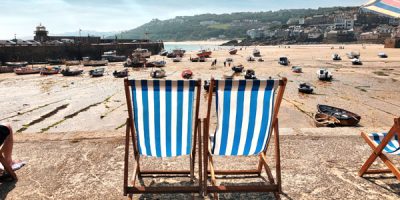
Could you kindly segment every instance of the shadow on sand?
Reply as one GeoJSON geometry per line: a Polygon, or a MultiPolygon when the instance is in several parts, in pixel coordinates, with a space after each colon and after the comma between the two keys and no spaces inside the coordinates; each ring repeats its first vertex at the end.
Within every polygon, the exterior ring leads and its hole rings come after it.
{"type": "Polygon", "coordinates": [[[16,186],[16,181],[12,181],[10,182],[0,182],[0,199],[6,199],[7,196],[9,192],[13,190],[16,186]]]}

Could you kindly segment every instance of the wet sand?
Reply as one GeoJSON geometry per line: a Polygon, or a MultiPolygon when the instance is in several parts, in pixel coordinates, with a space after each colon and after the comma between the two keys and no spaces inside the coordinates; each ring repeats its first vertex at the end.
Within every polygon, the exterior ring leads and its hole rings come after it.
{"type": "MultiPolygon", "coordinates": [[[[400,194],[399,182],[391,175],[373,175],[366,179],[357,177],[357,172],[372,151],[359,135],[360,131],[386,131],[392,124],[393,118],[400,115],[400,58],[399,49],[383,49],[383,45],[368,45],[365,50],[359,45],[345,45],[345,50],[339,50],[337,45],[333,51],[329,45],[317,45],[313,46],[293,46],[289,49],[274,47],[259,47],[265,61],[249,63],[244,59],[251,54],[253,47],[248,47],[231,57],[226,50],[216,50],[206,63],[189,63],[189,57],[195,54],[189,51],[181,63],[174,63],[166,58],[168,78],[179,79],[182,70],[191,69],[195,74],[195,78],[208,79],[212,76],[220,79],[224,73],[232,71],[227,67],[223,68],[223,61],[229,57],[233,58],[235,65],[241,63],[247,68],[255,69],[258,78],[278,77],[287,77],[289,81],[279,117],[280,121],[283,192],[281,199],[398,199],[400,194]],[[361,115],[362,119],[359,127],[331,128],[315,128],[311,117],[319,102],[348,109],[361,115]],[[334,80],[330,83],[324,83],[317,80],[316,73],[319,67],[327,67],[333,72],[334,80]],[[304,74],[294,74],[289,67],[280,66],[277,62],[280,55],[288,56],[292,65],[303,67],[304,74]],[[353,66],[344,54],[350,51],[360,51],[364,66],[353,66]],[[297,87],[300,82],[308,82],[316,87],[314,95],[302,95],[297,92],[297,87]],[[334,51],[342,55],[343,61],[334,62],[329,58],[334,51]],[[376,54],[384,50],[389,55],[388,59],[379,59],[376,54]],[[216,58],[218,61],[216,69],[210,70],[211,61],[216,58]]],[[[90,78],[87,72],[92,68],[84,68],[86,73],[79,77],[47,76],[34,75],[18,76],[14,74],[0,74],[0,122],[11,122],[15,130],[20,130],[15,135],[14,158],[28,161],[27,165],[17,172],[19,178],[18,182],[0,183],[0,199],[126,199],[122,194],[123,179],[124,125],[127,115],[127,111],[123,89],[123,80],[112,77],[112,71],[123,69],[122,63],[113,63],[106,67],[107,71],[104,77],[90,78]]],[[[182,168],[189,158],[162,159],[161,164],[150,157],[142,160],[143,168],[153,169],[182,168]]],[[[230,157],[229,162],[215,158],[217,167],[223,169],[240,169],[256,167],[256,158],[230,157]]],[[[198,195],[175,194],[177,195],[135,195],[135,199],[199,199],[198,195]]],[[[221,199],[274,199],[272,194],[251,194],[220,194],[221,199]]],[[[130,69],[130,78],[149,78],[150,69],[130,69]]],[[[168,185],[180,183],[187,184],[187,180],[158,178],[156,182],[168,185]]],[[[206,104],[204,90],[200,107],[203,117],[206,104]]],[[[268,156],[273,172],[272,152],[268,152],[268,156]]],[[[148,178],[144,184],[156,184],[148,178]]],[[[158,55],[149,60],[164,59],[158,55]]],[[[239,178],[232,182],[242,182],[239,178]]],[[[399,163],[398,157],[394,163],[399,163]]],[[[274,146],[272,141],[270,149],[274,146]]]]}
{"type": "MultiPolygon", "coordinates": [[[[307,46],[290,46],[291,49],[277,46],[271,47],[259,47],[263,58],[266,62],[247,62],[246,57],[250,55],[254,47],[243,48],[237,55],[230,56],[226,49],[216,49],[206,63],[190,63],[189,58],[195,56],[195,52],[188,52],[180,63],[173,63],[171,59],[159,56],[152,56],[149,61],[164,59],[168,62],[165,68],[169,79],[180,79],[181,70],[190,69],[195,73],[194,78],[208,79],[212,76],[221,79],[223,74],[231,72],[230,67],[223,67],[223,61],[229,57],[234,59],[234,64],[243,64],[246,69],[255,69],[257,78],[280,77],[287,77],[289,81],[279,117],[281,128],[315,128],[312,118],[313,114],[317,111],[316,104],[326,104],[347,109],[362,116],[359,128],[386,127],[392,125],[392,119],[400,114],[400,54],[398,49],[384,49],[382,45],[368,45],[364,48],[360,45],[345,45],[345,49],[339,49],[338,45],[332,50],[330,45],[311,45],[307,46]],[[316,72],[320,67],[326,67],[333,72],[334,80],[330,82],[322,82],[317,79],[316,72]],[[299,74],[291,72],[291,67],[280,66],[277,61],[282,54],[290,59],[292,65],[303,67],[303,73],[299,74]],[[298,93],[297,89],[299,82],[307,82],[315,86],[315,95],[305,95],[298,93]],[[364,65],[354,67],[344,54],[351,51],[359,51],[364,65]],[[331,60],[331,54],[336,53],[340,54],[343,60],[336,62],[331,60]],[[377,53],[383,51],[388,54],[390,58],[384,59],[378,58],[377,53]],[[216,69],[211,69],[211,62],[217,58],[217,65],[216,69]]],[[[87,72],[93,68],[84,66],[85,74],[77,77],[64,77],[60,74],[51,76],[30,75],[18,76],[14,74],[0,74],[0,122],[11,122],[15,129],[25,133],[87,131],[115,131],[123,127],[127,116],[127,111],[123,89],[123,80],[112,77],[112,71],[123,69],[122,63],[111,63],[106,68],[106,73],[104,77],[96,78],[90,78],[87,72]]],[[[150,78],[151,69],[130,69],[130,78],[150,78]]],[[[201,111],[205,111],[206,101],[202,95],[201,111]]],[[[243,74],[234,78],[243,78],[243,74]]]]}

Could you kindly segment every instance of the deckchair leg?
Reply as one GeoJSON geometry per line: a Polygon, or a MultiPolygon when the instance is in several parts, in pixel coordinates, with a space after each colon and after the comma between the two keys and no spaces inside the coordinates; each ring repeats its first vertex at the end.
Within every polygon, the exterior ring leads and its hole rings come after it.
{"type": "Polygon", "coordinates": [[[208,122],[207,120],[203,120],[203,161],[204,165],[203,172],[203,190],[204,196],[207,196],[208,194],[207,190],[208,180],[208,163],[209,161],[208,156],[209,158],[208,151],[208,122]]]}
{"type": "Polygon", "coordinates": [[[365,163],[363,165],[358,173],[359,176],[362,177],[372,164],[376,159],[378,156],[376,154],[372,153],[365,163]]]}
{"type": "Polygon", "coordinates": [[[370,146],[373,151],[373,152],[367,160],[363,165],[358,173],[358,174],[361,178],[364,174],[369,174],[386,173],[389,171],[387,170],[368,170],[376,159],[378,156],[383,162],[396,177],[399,181],[400,179],[400,172],[399,170],[386,155],[380,152],[377,153],[376,150],[377,148],[369,138],[368,135],[362,132],[361,134],[364,139],[369,146],[370,146]]]}
{"type": "Polygon", "coordinates": [[[276,170],[276,178],[278,187],[278,191],[280,195],[282,192],[281,175],[281,171],[280,154],[280,150],[279,133],[279,122],[278,118],[276,118],[276,122],[274,125],[274,131],[275,135],[274,140],[275,152],[276,170]]]}
{"type": "Polygon", "coordinates": [[[263,153],[261,153],[259,157],[260,157],[260,161],[261,161],[264,167],[270,183],[273,184],[274,184],[275,181],[274,180],[270,169],[266,161],[266,159],[263,153]]]}

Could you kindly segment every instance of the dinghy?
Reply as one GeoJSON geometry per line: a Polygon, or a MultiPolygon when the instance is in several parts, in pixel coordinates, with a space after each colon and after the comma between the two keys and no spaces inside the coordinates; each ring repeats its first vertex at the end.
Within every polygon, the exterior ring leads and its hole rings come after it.
{"type": "Polygon", "coordinates": [[[323,113],[316,113],[314,116],[314,120],[316,127],[335,127],[340,124],[340,121],[334,117],[323,113]]]}
{"type": "Polygon", "coordinates": [[[255,73],[255,71],[251,69],[247,69],[249,70],[246,70],[246,73],[244,77],[246,78],[244,79],[257,79],[255,73]]]}
{"type": "Polygon", "coordinates": [[[361,116],[358,115],[352,112],[339,108],[327,105],[319,105],[321,104],[317,105],[318,111],[321,113],[328,114],[326,115],[332,116],[336,118],[340,121],[340,125],[345,126],[356,126],[359,122],[361,120],[361,116]]]}
{"type": "Polygon", "coordinates": [[[298,88],[298,90],[300,93],[311,94],[313,93],[313,90],[312,86],[306,83],[301,83],[298,88]]]}

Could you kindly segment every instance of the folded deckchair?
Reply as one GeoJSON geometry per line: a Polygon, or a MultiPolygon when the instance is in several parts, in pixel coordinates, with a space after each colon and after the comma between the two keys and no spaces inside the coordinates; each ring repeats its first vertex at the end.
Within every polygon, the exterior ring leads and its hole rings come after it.
{"type": "MultiPolygon", "coordinates": [[[[125,91],[127,102],[129,117],[127,121],[125,148],[124,183],[124,195],[142,193],[194,193],[201,192],[201,174],[199,177],[199,184],[196,186],[170,186],[154,187],[136,185],[136,179],[146,175],[170,175],[175,176],[190,175],[191,181],[194,179],[194,170],[196,143],[200,140],[200,128],[198,116],[199,110],[200,89],[201,81],[187,80],[131,80],[125,79],[125,91]],[[150,157],[163,158],[170,157],[183,156],[190,155],[190,170],[144,170],[140,168],[141,157],[150,157]],[[134,171],[131,186],[128,185],[128,176],[129,154],[130,138],[132,142],[133,152],[136,167],[134,171]],[[197,87],[196,100],[194,102],[195,91],[197,87]]],[[[201,157],[199,154],[199,173],[202,173],[201,166],[201,157]]]]}
{"type": "Polygon", "coordinates": [[[361,168],[358,174],[361,178],[365,174],[393,173],[400,181],[400,171],[393,163],[384,153],[394,155],[400,155],[400,147],[399,143],[400,133],[400,118],[395,118],[393,126],[388,133],[377,133],[367,134],[362,131],[361,135],[373,151],[370,156],[361,168]],[[378,156],[389,169],[369,169],[378,156]]]}
{"type": "MultiPolygon", "coordinates": [[[[281,191],[281,178],[280,155],[279,143],[278,114],[287,81],[284,77],[282,80],[211,80],[210,88],[215,88],[216,91],[209,89],[208,100],[208,107],[207,116],[204,120],[203,149],[204,153],[204,183],[203,185],[205,194],[210,193],[214,193],[214,197],[220,192],[274,192],[275,197],[278,198],[281,191]],[[255,155],[259,157],[258,167],[252,170],[217,170],[213,161],[213,156],[251,156],[255,155]],[[261,185],[229,185],[222,186],[217,184],[216,175],[255,175],[261,178],[263,167],[268,177],[268,183],[261,185]],[[274,130],[275,161],[276,169],[276,183],[267,162],[266,155],[268,145],[272,136],[274,130]],[[217,126],[213,136],[209,137],[210,114],[213,94],[215,92],[216,99],[217,126]],[[208,185],[208,177],[211,176],[211,186],[208,185]],[[275,98],[276,91],[278,91],[277,98],[275,98]]],[[[241,163],[231,163],[233,168],[241,163]]]]}

